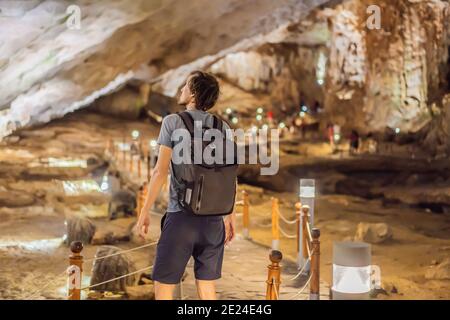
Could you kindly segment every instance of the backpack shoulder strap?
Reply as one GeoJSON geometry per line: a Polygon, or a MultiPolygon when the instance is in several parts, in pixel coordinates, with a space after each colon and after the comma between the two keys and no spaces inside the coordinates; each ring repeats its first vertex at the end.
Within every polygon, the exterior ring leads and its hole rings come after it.
{"type": "Polygon", "coordinates": [[[186,128],[189,132],[192,135],[190,136],[194,135],[194,120],[190,114],[188,112],[184,111],[176,114],[180,117],[184,124],[186,128]]]}
{"type": "Polygon", "coordinates": [[[223,129],[223,123],[222,118],[221,120],[218,116],[214,115],[213,116],[213,128],[219,130],[221,133],[223,129]]]}

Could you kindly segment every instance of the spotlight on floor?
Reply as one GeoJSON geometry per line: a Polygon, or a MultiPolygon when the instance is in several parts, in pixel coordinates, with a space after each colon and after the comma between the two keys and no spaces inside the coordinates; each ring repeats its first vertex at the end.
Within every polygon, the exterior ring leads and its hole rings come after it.
{"type": "Polygon", "coordinates": [[[333,248],[333,275],[332,300],[365,300],[370,299],[370,290],[380,288],[381,281],[380,270],[378,266],[371,265],[371,246],[363,242],[335,242],[333,248]]]}

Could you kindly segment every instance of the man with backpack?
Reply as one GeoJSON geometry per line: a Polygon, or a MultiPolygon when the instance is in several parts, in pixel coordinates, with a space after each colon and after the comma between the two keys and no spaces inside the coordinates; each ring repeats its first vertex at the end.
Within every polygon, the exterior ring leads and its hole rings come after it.
{"type": "Polygon", "coordinates": [[[186,110],[180,113],[169,115],[164,118],[158,140],[159,148],[159,156],[148,187],[148,195],[135,228],[143,238],[147,234],[150,222],[149,210],[153,205],[170,170],[170,191],[167,211],[161,222],[161,234],[158,244],[152,277],[155,284],[155,299],[172,299],[175,286],[180,282],[190,257],[194,257],[194,270],[199,299],[216,299],[215,280],[220,278],[225,245],[233,239],[235,234],[235,219],[233,211],[236,189],[237,164],[235,143],[226,138],[225,131],[230,128],[225,122],[208,112],[215,104],[219,95],[219,84],[213,75],[196,70],[188,78],[179,98],[179,104],[185,106],[186,110]],[[175,151],[178,143],[189,143],[182,151],[186,153],[182,159],[193,160],[195,155],[206,154],[219,155],[220,161],[213,163],[202,158],[200,162],[196,161],[177,162],[175,151]],[[189,142],[174,140],[174,132],[181,129],[186,130],[189,142]],[[204,139],[209,129],[223,134],[219,139],[215,134],[213,139],[204,139]],[[200,130],[202,142],[198,143],[199,136],[195,132],[196,128],[200,130]],[[227,146],[224,150],[220,150],[223,146],[227,146]]]}

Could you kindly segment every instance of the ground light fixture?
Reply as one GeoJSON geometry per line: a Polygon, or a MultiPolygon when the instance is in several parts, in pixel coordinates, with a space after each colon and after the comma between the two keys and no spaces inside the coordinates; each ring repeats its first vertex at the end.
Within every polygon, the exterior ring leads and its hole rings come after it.
{"type": "Polygon", "coordinates": [[[152,139],[149,143],[150,149],[149,151],[150,155],[150,165],[152,169],[156,164],[156,159],[158,155],[157,140],[152,139]]]}
{"type": "Polygon", "coordinates": [[[370,290],[380,288],[380,270],[378,266],[371,265],[371,248],[370,244],[362,242],[354,242],[347,241],[343,242],[335,242],[333,246],[333,277],[331,295],[333,300],[366,300],[370,298],[370,290]]]}
{"type": "MultiPolygon", "coordinates": [[[[309,220],[311,231],[314,225],[314,215],[315,193],[316,193],[315,188],[315,179],[300,179],[299,184],[299,199],[302,206],[305,205],[309,206],[309,213],[310,215],[309,220]]],[[[299,246],[300,249],[298,253],[298,266],[302,268],[306,262],[304,258],[303,251],[303,246],[301,242],[303,238],[303,219],[300,219],[300,235],[298,241],[300,241],[299,246]]],[[[305,266],[305,270],[309,270],[309,265],[305,266]]]]}
{"type": "Polygon", "coordinates": [[[133,139],[136,139],[134,140],[138,139],[140,134],[138,130],[133,130],[131,134],[133,139]]]}

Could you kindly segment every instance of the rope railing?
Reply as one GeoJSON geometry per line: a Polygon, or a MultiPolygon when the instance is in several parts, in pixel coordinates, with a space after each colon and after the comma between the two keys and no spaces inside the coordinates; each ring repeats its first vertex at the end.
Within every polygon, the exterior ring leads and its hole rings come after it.
{"type": "Polygon", "coordinates": [[[152,246],[157,244],[157,241],[156,241],[154,242],[153,242],[146,244],[133,248],[116,252],[115,253],[103,256],[88,258],[89,259],[84,259],[84,262],[87,262],[96,261],[119,255],[138,250],[144,248],[152,246]]]}
{"type": "Polygon", "coordinates": [[[306,288],[309,284],[312,278],[312,274],[311,274],[308,279],[304,286],[296,293],[291,297],[287,300],[293,300],[300,295],[301,295],[306,288]]]}
{"type": "MultiPolygon", "coordinates": [[[[304,274],[305,271],[307,266],[307,263],[305,263],[295,276],[289,279],[286,280],[288,281],[292,281],[296,279],[301,275],[304,274]]],[[[309,261],[311,260],[311,256],[308,256],[310,257],[306,260],[309,261]]]]}
{"type": "Polygon", "coordinates": [[[152,242],[136,247],[119,251],[108,255],[98,256],[86,259],[85,260],[81,254],[84,245],[79,241],[75,241],[70,244],[70,249],[72,253],[69,258],[69,266],[66,272],[69,274],[68,285],[68,300],[81,300],[81,291],[100,286],[101,285],[128,277],[150,269],[154,266],[152,265],[136,271],[107,280],[84,287],[81,287],[81,283],[83,270],[83,266],[84,262],[89,262],[96,261],[127,253],[152,246],[156,245],[158,242],[152,242]]]}
{"type": "MultiPolygon", "coordinates": [[[[295,205],[295,219],[289,220],[285,215],[281,214],[279,207],[279,200],[272,196],[271,217],[271,223],[263,224],[256,221],[252,221],[252,225],[261,228],[271,228],[272,240],[272,250],[279,250],[280,240],[280,236],[292,240],[296,239],[297,249],[297,253],[299,257],[299,265],[304,265],[311,251],[310,244],[311,240],[309,207],[298,202],[295,205]],[[296,232],[292,233],[280,224],[280,220],[287,225],[296,225],[296,232]]],[[[236,202],[236,206],[242,206],[242,216],[243,234],[245,238],[250,239],[250,207],[248,191],[242,190],[242,199],[236,202]]]]}
{"type": "Polygon", "coordinates": [[[112,139],[108,139],[105,147],[104,154],[114,160],[119,165],[124,166],[126,172],[132,177],[136,177],[140,180],[149,182],[153,170],[155,166],[158,153],[157,147],[152,145],[151,141],[144,143],[141,138],[132,139],[130,143],[124,136],[121,142],[116,141],[112,139]],[[142,147],[148,145],[147,148],[142,147]]]}
{"type": "MultiPolygon", "coordinates": [[[[320,296],[320,240],[319,242],[320,234],[319,229],[314,228],[311,233],[311,249],[306,260],[311,262],[311,270],[307,281],[300,290],[287,300],[293,300],[302,294],[309,285],[309,300],[319,300],[320,296]]],[[[278,300],[280,296],[281,272],[281,268],[280,263],[282,259],[282,255],[280,251],[272,250],[269,256],[271,263],[268,267],[268,275],[266,297],[267,300],[278,300]]],[[[307,263],[305,263],[298,273],[293,277],[287,281],[292,281],[298,278],[306,269],[307,263]]]]}
{"type": "Polygon", "coordinates": [[[295,234],[290,234],[284,230],[280,225],[279,228],[280,231],[286,238],[291,239],[296,239],[297,237],[297,235],[295,234]]]}
{"type": "Polygon", "coordinates": [[[102,282],[87,286],[80,289],[81,290],[87,290],[101,285],[119,280],[130,276],[133,275],[149,270],[153,268],[153,265],[146,267],[133,272],[107,280],[106,280],[102,282]]]}
{"type": "Polygon", "coordinates": [[[291,220],[289,220],[282,215],[281,212],[278,212],[278,214],[282,221],[285,222],[285,223],[291,225],[289,224],[293,224],[297,223],[297,219],[291,220]]]}

